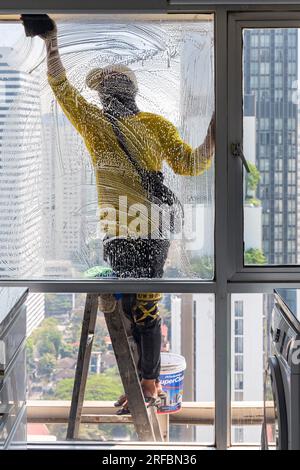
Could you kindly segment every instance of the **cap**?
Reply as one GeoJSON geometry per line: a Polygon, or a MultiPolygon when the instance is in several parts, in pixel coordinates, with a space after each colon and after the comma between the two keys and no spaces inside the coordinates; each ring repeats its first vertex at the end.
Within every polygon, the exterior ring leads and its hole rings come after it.
{"type": "Polygon", "coordinates": [[[120,64],[113,65],[109,65],[102,68],[95,68],[90,71],[87,75],[86,80],[86,84],[89,88],[94,90],[98,88],[99,84],[103,79],[111,74],[116,73],[125,75],[133,84],[136,92],[138,89],[138,85],[135,73],[128,67],[124,65],[120,64]]]}

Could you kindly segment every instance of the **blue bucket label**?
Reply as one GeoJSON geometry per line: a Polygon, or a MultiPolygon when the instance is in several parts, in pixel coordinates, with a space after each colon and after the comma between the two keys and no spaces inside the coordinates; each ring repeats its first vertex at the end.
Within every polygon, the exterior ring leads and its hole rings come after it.
{"type": "Polygon", "coordinates": [[[158,409],[158,413],[170,413],[175,412],[180,410],[182,401],[183,393],[184,371],[181,371],[176,373],[162,374],[160,375],[160,379],[163,391],[167,394],[167,397],[161,399],[161,404],[158,409]]]}

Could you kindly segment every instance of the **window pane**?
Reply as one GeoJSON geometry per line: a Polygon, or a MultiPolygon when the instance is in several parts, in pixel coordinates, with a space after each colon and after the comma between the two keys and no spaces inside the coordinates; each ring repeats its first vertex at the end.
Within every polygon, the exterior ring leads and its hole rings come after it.
{"type": "Polygon", "coordinates": [[[236,355],[235,358],[235,370],[238,372],[242,372],[243,370],[243,356],[241,355],[236,355]]]}
{"type": "MultiPolygon", "coordinates": [[[[64,423],[51,424],[51,414],[43,425],[32,422],[30,413],[31,399],[35,401],[35,417],[38,410],[38,404],[43,405],[43,401],[50,400],[53,405],[59,401],[61,407],[62,400],[71,400],[85,299],[85,294],[31,294],[27,304],[28,326],[27,352],[28,390],[28,441],[41,441],[66,440],[66,427],[64,423]]],[[[192,408],[193,426],[186,424],[188,418],[177,420],[178,413],[170,414],[170,423],[169,434],[171,442],[197,442],[203,444],[214,444],[215,394],[214,390],[215,356],[215,347],[214,330],[215,326],[214,303],[214,296],[210,294],[165,294],[159,305],[159,310],[162,321],[162,331],[161,352],[183,355],[186,362],[182,402],[182,408],[192,408]]],[[[94,402],[96,410],[102,407],[113,416],[117,411],[113,404],[123,391],[110,339],[102,312],[98,312],[96,327],[86,391],[86,400],[94,402]]],[[[120,423],[100,424],[82,424],[80,430],[80,438],[90,440],[136,441],[137,438],[132,424],[126,424],[120,423]]],[[[130,339],[132,347],[136,351],[134,339],[130,339]]]]}
{"type": "Polygon", "coordinates": [[[57,22],[59,49],[68,80],[61,73],[50,71],[48,83],[43,40],[26,37],[22,24],[0,24],[0,32],[4,42],[0,52],[0,153],[1,165],[0,184],[0,277],[26,279],[84,279],[95,274],[85,272],[92,267],[112,266],[117,277],[161,277],[165,268],[165,277],[212,279],[214,275],[214,179],[213,146],[210,123],[214,108],[213,15],[180,16],[178,20],[165,16],[155,20],[140,16],[118,21],[111,16],[90,18],[73,16],[57,22]],[[105,79],[101,69],[106,66],[118,68],[105,79]],[[164,176],[165,189],[158,181],[160,170],[164,176]],[[173,230],[171,205],[177,230],[173,230]],[[106,235],[106,250],[103,254],[103,239],[106,235]],[[135,239],[131,244],[119,237],[135,239]]]}
{"type": "Polygon", "coordinates": [[[236,319],[235,322],[235,335],[239,335],[239,336],[243,335],[243,323],[244,323],[242,319],[236,319]]]}
{"type": "Polygon", "coordinates": [[[244,56],[243,60],[244,108],[243,130],[244,134],[243,148],[251,170],[250,175],[245,173],[244,184],[244,244],[245,248],[244,259],[245,265],[258,265],[299,264],[299,232],[298,225],[299,201],[297,197],[299,176],[298,167],[298,115],[299,109],[298,56],[298,29],[277,28],[275,29],[245,29],[243,38],[244,56]],[[260,63],[253,57],[252,50],[257,51],[260,63]],[[255,49],[251,38],[255,38],[255,49]]]}

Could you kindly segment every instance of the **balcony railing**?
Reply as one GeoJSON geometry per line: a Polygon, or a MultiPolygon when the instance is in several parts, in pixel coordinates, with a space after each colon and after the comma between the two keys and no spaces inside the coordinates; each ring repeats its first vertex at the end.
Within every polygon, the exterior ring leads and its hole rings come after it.
{"type": "MultiPolygon", "coordinates": [[[[67,423],[70,409],[70,401],[44,400],[38,400],[36,401],[29,401],[27,405],[27,415],[29,423],[67,423]]],[[[182,408],[179,412],[168,415],[159,415],[168,417],[170,424],[214,425],[215,415],[215,406],[213,402],[183,402],[182,408]]],[[[84,404],[81,422],[95,424],[99,423],[122,424],[132,422],[131,415],[118,416],[112,402],[104,401],[86,401],[84,404]]],[[[232,402],[232,424],[240,426],[259,425],[262,423],[264,414],[263,407],[263,402],[257,401],[249,402],[232,402]]],[[[271,422],[273,415],[273,409],[271,401],[266,403],[266,412],[267,420],[271,422]]]]}

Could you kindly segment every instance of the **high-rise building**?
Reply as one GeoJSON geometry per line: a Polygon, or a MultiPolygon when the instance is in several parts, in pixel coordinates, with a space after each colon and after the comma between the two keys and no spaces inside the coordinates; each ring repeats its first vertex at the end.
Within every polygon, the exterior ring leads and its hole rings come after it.
{"type": "Polygon", "coordinates": [[[45,258],[50,261],[57,260],[76,260],[80,255],[84,240],[86,187],[85,183],[86,171],[89,165],[90,158],[82,143],[81,138],[64,116],[58,109],[57,113],[42,115],[43,131],[43,179],[44,183],[43,198],[44,217],[43,224],[45,258]]]}
{"type": "Polygon", "coordinates": [[[297,264],[297,169],[298,149],[297,134],[298,130],[297,119],[297,105],[292,99],[296,81],[298,77],[298,29],[277,28],[275,29],[260,29],[244,30],[244,95],[255,95],[256,107],[256,165],[260,173],[260,182],[258,188],[257,196],[262,202],[263,251],[269,264],[297,264]]]}
{"type": "MultiPolygon", "coordinates": [[[[38,77],[16,69],[12,66],[11,59],[13,55],[13,48],[0,48],[0,183],[1,187],[0,208],[0,278],[26,278],[35,277],[42,273],[42,253],[41,249],[42,209],[40,197],[42,185],[41,169],[42,165],[41,137],[40,98],[40,86],[38,77]]],[[[27,337],[33,330],[44,319],[44,294],[30,294],[26,302],[27,310],[27,337]]]]}
{"type": "Polygon", "coordinates": [[[0,277],[5,278],[9,277],[22,278],[35,276],[40,274],[41,266],[41,222],[42,214],[40,197],[41,193],[41,130],[40,107],[40,91],[39,82],[36,76],[16,69],[10,64],[13,48],[0,48],[0,183],[1,187],[0,210],[0,277]]]}

